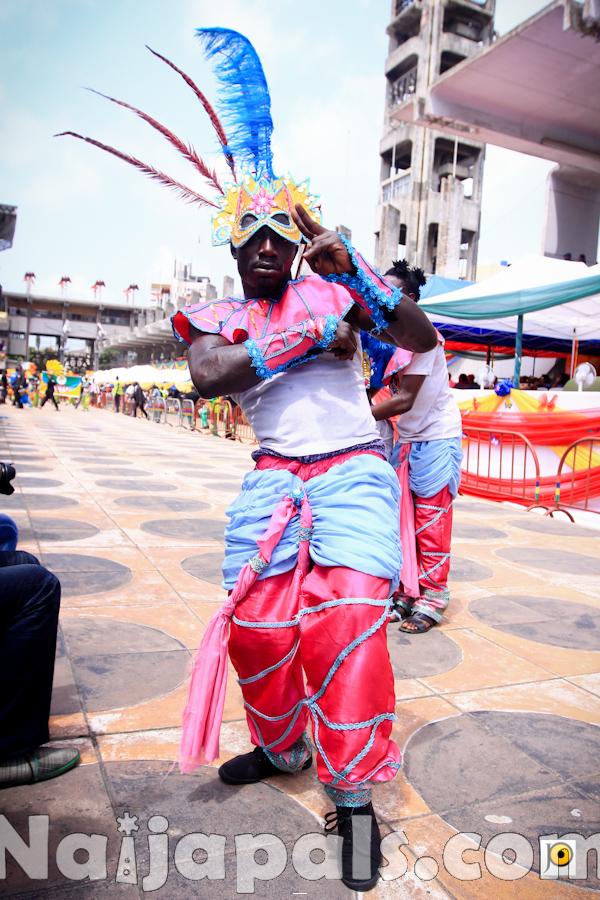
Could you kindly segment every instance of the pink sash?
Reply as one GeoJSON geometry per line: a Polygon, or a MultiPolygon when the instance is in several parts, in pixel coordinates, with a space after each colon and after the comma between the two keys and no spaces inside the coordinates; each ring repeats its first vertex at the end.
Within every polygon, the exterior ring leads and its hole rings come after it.
{"type": "Polygon", "coordinates": [[[226,693],[228,666],[228,646],[230,622],[237,605],[245,596],[260,574],[270,562],[272,553],[279,542],[290,520],[300,512],[301,537],[296,570],[296,587],[308,569],[309,557],[309,533],[313,518],[306,494],[301,498],[286,497],[279,502],[272,515],[268,526],[263,536],[257,543],[259,551],[241,570],[235,586],[228,598],[209,623],[194,661],[186,706],[183,717],[183,728],[179,754],[180,772],[189,773],[199,766],[210,762],[219,757],[219,738],[226,693]]]}
{"type": "Polygon", "coordinates": [[[413,500],[409,482],[409,456],[411,447],[411,443],[406,443],[401,446],[399,467],[396,469],[401,489],[400,518],[400,531],[402,550],[402,560],[401,579],[403,592],[412,597],[420,597],[416,551],[415,521],[413,500]]]}

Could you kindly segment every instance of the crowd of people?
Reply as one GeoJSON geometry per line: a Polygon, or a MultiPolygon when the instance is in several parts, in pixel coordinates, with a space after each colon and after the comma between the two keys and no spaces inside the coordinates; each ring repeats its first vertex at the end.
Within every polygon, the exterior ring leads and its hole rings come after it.
{"type": "Polygon", "coordinates": [[[36,371],[27,373],[20,364],[15,367],[15,371],[9,376],[6,370],[0,371],[0,404],[11,402],[13,406],[20,408],[28,406],[41,408],[50,402],[58,412],[61,402],[67,402],[76,408],[105,407],[108,399],[112,399],[115,412],[121,412],[137,417],[138,410],[141,416],[148,418],[146,406],[156,399],[192,399],[195,403],[200,396],[195,389],[183,392],[175,385],[167,386],[152,385],[145,389],[137,382],[123,382],[116,376],[114,384],[101,384],[86,375],[82,376],[78,384],[67,392],[62,391],[55,375],[47,373],[41,379],[36,371]]]}

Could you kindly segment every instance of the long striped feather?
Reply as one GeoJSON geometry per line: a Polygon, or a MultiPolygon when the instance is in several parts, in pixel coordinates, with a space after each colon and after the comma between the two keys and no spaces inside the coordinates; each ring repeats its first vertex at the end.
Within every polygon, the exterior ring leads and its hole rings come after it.
{"type": "Polygon", "coordinates": [[[196,34],[202,42],[208,59],[216,58],[215,73],[220,84],[219,109],[230,136],[229,148],[234,155],[238,164],[243,164],[257,174],[273,178],[271,142],[273,127],[270,108],[270,95],[261,62],[250,41],[243,35],[233,30],[221,28],[196,29],[196,34]]]}
{"type": "Polygon", "coordinates": [[[192,90],[201,103],[207,114],[216,133],[228,165],[232,173],[234,180],[237,181],[234,157],[229,147],[229,143],[223,127],[219,118],[216,112],[211,104],[204,94],[197,86],[191,78],[166,57],[146,45],[146,48],[154,55],[165,63],[172,69],[180,75],[184,81],[192,90]]]}
{"type": "Polygon", "coordinates": [[[165,137],[197,170],[220,194],[225,193],[214,170],[210,170],[206,163],[197,154],[191,145],[186,145],[181,139],[152,117],[134,106],[91,88],[86,89],[120,106],[133,112],[165,137]]]}
{"type": "Polygon", "coordinates": [[[176,191],[180,197],[188,202],[202,206],[209,206],[219,209],[217,204],[200,195],[192,189],[173,179],[164,173],[132,156],[124,153],[110,146],[89,137],[70,131],[66,131],[53,136],[71,136],[89,143],[101,149],[132,165],[151,178],[176,191]]]}

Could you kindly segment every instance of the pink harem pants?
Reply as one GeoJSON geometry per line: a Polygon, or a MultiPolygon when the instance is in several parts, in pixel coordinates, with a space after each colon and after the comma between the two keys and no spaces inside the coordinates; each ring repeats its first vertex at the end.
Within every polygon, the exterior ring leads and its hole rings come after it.
{"type": "MultiPolygon", "coordinates": [[[[242,689],[252,742],[286,761],[286,750],[299,743],[310,717],[316,750],[319,781],[342,790],[352,790],[392,779],[400,765],[401,753],[390,737],[394,711],[394,680],[386,640],[389,581],[347,568],[312,566],[304,577],[295,580],[295,570],[256,581],[237,606],[230,626],[229,653],[242,689]]],[[[263,456],[257,468],[286,468],[306,481],[355,454],[345,454],[309,465],[263,456]]]]}

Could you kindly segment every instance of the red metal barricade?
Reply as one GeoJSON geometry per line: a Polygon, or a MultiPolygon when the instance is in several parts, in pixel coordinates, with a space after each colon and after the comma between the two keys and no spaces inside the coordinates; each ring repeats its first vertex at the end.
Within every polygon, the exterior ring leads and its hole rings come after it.
{"type": "Polygon", "coordinates": [[[239,406],[234,409],[234,431],[236,439],[243,441],[247,441],[252,443],[256,443],[256,437],[252,428],[240,407],[239,406]]]}
{"type": "Polygon", "coordinates": [[[600,465],[594,464],[600,452],[600,437],[578,439],[567,447],[560,458],[555,483],[554,505],[546,514],[552,516],[557,512],[562,512],[573,522],[574,518],[567,507],[574,509],[600,514],[600,465]],[[564,471],[565,467],[570,471],[564,471]]]}
{"type": "Polygon", "coordinates": [[[510,501],[527,506],[538,505],[543,498],[544,487],[550,499],[553,479],[548,479],[548,484],[544,485],[545,479],[540,478],[540,467],[537,454],[531,442],[521,433],[480,428],[470,428],[463,422],[463,459],[460,492],[497,501],[510,501]]]}

